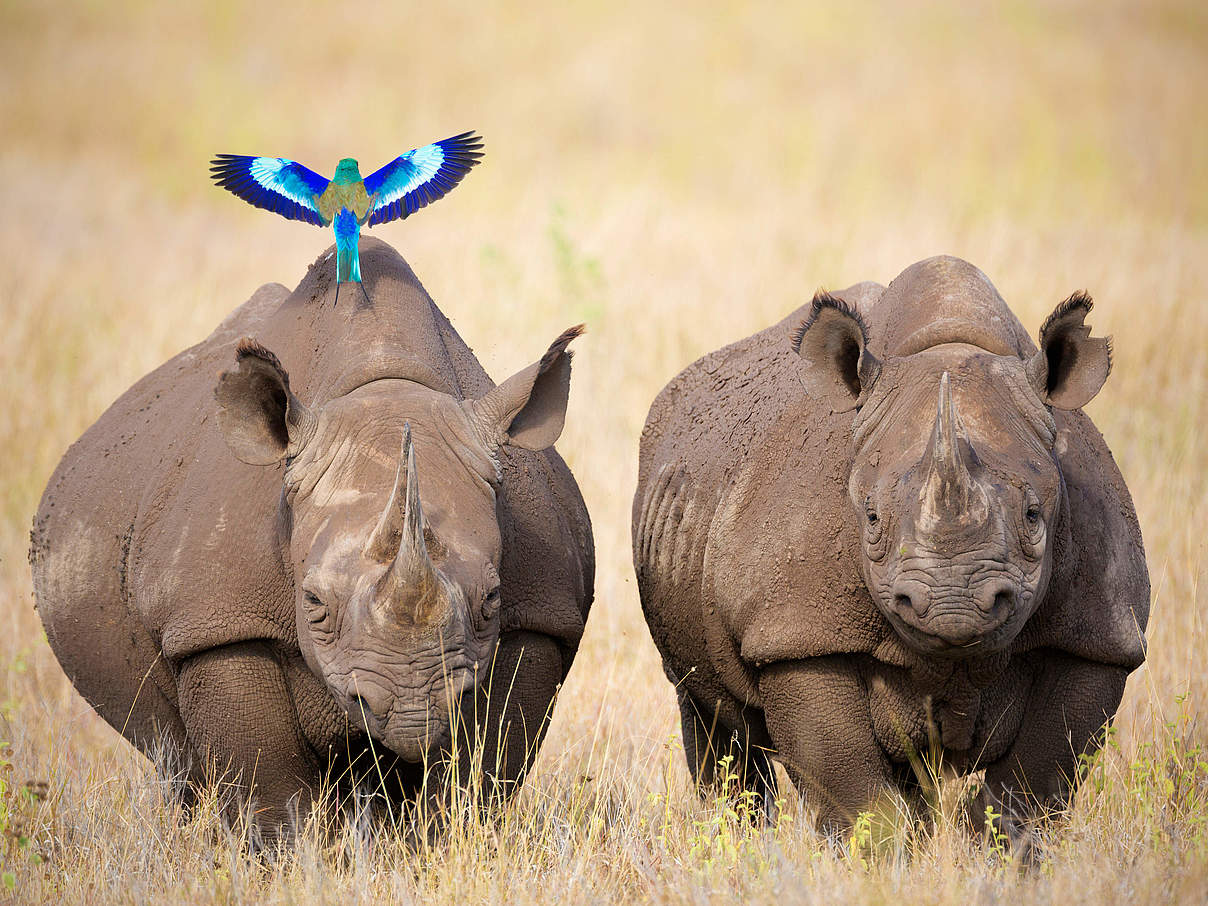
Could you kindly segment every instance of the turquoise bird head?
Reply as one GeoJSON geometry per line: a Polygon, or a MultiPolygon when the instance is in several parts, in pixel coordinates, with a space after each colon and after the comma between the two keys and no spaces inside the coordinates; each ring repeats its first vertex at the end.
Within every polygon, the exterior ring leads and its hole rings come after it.
{"type": "Polygon", "coordinates": [[[357,159],[345,158],[338,163],[332,182],[342,185],[357,183],[362,181],[362,177],[359,170],[359,165],[357,159]]]}

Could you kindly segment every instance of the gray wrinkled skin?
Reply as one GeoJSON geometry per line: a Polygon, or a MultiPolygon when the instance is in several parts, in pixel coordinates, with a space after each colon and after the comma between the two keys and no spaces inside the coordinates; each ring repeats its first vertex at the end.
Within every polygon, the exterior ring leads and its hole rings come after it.
{"type": "Polygon", "coordinates": [[[33,526],[31,553],[36,599],[52,647],[74,685],[108,722],[149,755],[165,749],[190,782],[221,773],[255,803],[263,833],[276,837],[305,810],[325,779],[342,791],[360,783],[397,801],[415,794],[428,774],[437,799],[456,725],[462,743],[482,743],[487,792],[514,792],[536,753],[557,692],[573,661],[592,599],[594,560],[590,523],[576,484],[552,445],[561,431],[570,372],[569,330],[536,362],[496,387],[397,253],[379,241],[363,240],[361,254],[368,297],[334,300],[329,264],[320,258],[292,294],[278,284],[263,287],[212,334],[135,384],[69,449],[49,482],[33,526]]]}
{"type": "Polygon", "coordinates": [[[1110,346],[1083,325],[1090,299],[1076,293],[1043,326],[1040,353],[982,272],[957,258],[935,258],[913,265],[887,287],[868,282],[816,300],[760,333],[704,357],[675,377],[654,401],[643,433],[633,515],[634,560],[646,620],[679,696],[688,763],[699,784],[712,783],[718,757],[737,755],[746,787],[770,796],[770,754],[781,760],[826,827],[843,827],[884,793],[918,787],[917,757],[930,753],[961,772],[986,770],[985,799],[1007,810],[1013,834],[1022,819],[1067,801],[1079,754],[1097,747],[1096,734],[1118,707],[1127,674],[1143,661],[1150,588],[1139,528],[1128,491],[1102,438],[1079,408],[1098,391],[1110,369],[1110,346]]]}

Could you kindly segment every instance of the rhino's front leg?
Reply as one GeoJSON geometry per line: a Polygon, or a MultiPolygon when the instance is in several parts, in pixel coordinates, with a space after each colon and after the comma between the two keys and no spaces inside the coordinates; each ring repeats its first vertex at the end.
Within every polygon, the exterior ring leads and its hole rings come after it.
{"type": "Polygon", "coordinates": [[[819,827],[826,831],[849,827],[859,813],[894,788],[889,761],[876,741],[869,709],[869,698],[857,664],[852,658],[833,656],[776,664],[762,671],[759,686],[768,731],[794,784],[816,810],[819,827]]]}
{"type": "Polygon", "coordinates": [[[270,842],[297,831],[295,820],[305,816],[321,779],[318,764],[302,734],[281,665],[267,643],[245,641],[194,655],[183,662],[178,675],[180,710],[190,747],[200,763],[194,765],[193,776],[196,781],[218,780],[222,789],[235,792],[230,807],[238,809],[250,799],[254,804],[256,823],[261,837],[270,842]]]}
{"type": "Polygon", "coordinates": [[[491,667],[474,694],[465,696],[462,702],[458,751],[458,770],[462,784],[475,775],[481,777],[481,794],[487,801],[505,801],[518,790],[544,736],[564,674],[561,648],[551,637],[538,633],[514,631],[502,634],[491,667]]]}
{"type": "Polygon", "coordinates": [[[755,738],[749,725],[744,724],[738,729],[731,729],[720,717],[721,704],[716,701],[712,709],[702,706],[687,692],[681,691],[679,697],[682,739],[689,770],[698,792],[706,801],[719,793],[733,794],[754,793],[763,820],[774,820],[777,786],[775,774],[766,744],[755,738]]]}
{"type": "Polygon", "coordinates": [[[1079,756],[1098,747],[1098,733],[1115,712],[1122,697],[1128,671],[1124,668],[1091,662],[1058,652],[1046,651],[1037,661],[1023,721],[1013,743],[1001,759],[986,766],[985,789],[979,806],[992,805],[1005,816],[1006,830],[1017,843],[1026,843],[1020,822],[1066,806],[1076,780],[1079,756]]]}

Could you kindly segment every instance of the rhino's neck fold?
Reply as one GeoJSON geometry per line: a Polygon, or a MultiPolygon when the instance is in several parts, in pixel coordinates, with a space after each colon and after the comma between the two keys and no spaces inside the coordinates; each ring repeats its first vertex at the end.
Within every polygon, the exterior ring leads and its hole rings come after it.
{"type": "Polygon", "coordinates": [[[939,256],[915,264],[894,279],[867,313],[870,321],[879,326],[873,333],[869,348],[879,357],[906,356],[947,343],[959,343],[975,346],[997,355],[1029,356],[1036,350],[1026,331],[986,276],[977,268],[967,262],[948,256],[939,256]]]}

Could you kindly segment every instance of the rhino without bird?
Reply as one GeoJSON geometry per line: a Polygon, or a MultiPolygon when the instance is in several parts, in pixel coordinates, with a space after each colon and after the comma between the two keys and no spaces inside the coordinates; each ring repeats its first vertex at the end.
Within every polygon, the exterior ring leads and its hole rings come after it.
{"type": "Polygon", "coordinates": [[[270,838],[288,833],[326,779],[345,792],[360,781],[395,801],[440,788],[451,751],[463,760],[481,743],[483,790],[506,797],[516,788],[536,752],[556,696],[575,655],[592,600],[594,555],[590,523],[575,481],[552,446],[564,426],[574,328],[557,339],[540,360],[496,387],[399,255],[383,243],[366,239],[361,254],[373,301],[333,307],[330,269],[316,262],[292,294],[278,284],[264,286],[211,335],[136,383],[68,450],[49,483],[33,525],[31,555],[37,604],[53,650],[77,689],[110,724],[148,755],[165,745],[185,765],[187,797],[206,779],[223,774],[241,793],[235,805],[255,799],[261,832],[270,838]]]}
{"type": "Polygon", "coordinates": [[[886,792],[918,790],[920,757],[930,753],[962,773],[985,769],[984,797],[1006,811],[1010,833],[1021,839],[1027,818],[1067,801],[1080,754],[1098,747],[1097,733],[1117,710],[1128,674],[1144,660],[1150,586],[1138,523],[1127,489],[1103,439],[1080,408],[1097,393],[1110,371],[1110,344],[1084,326],[1090,297],[1075,293],[1041,327],[1039,351],[984,274],[966,262],[941,256],[910,266],[887,287],[864,282],[832,296],[823,293],[776,325],[706,356],[678,374],[656,398],[643,431],[632,525],[634,561],[646,620],[678,696],[688,765],[700,786],[714,782],[719,757],[737,755],[742,785],[767,797],[775,786],[769,756],[778,756],[824,828],[844,827],[886,792]]]}

